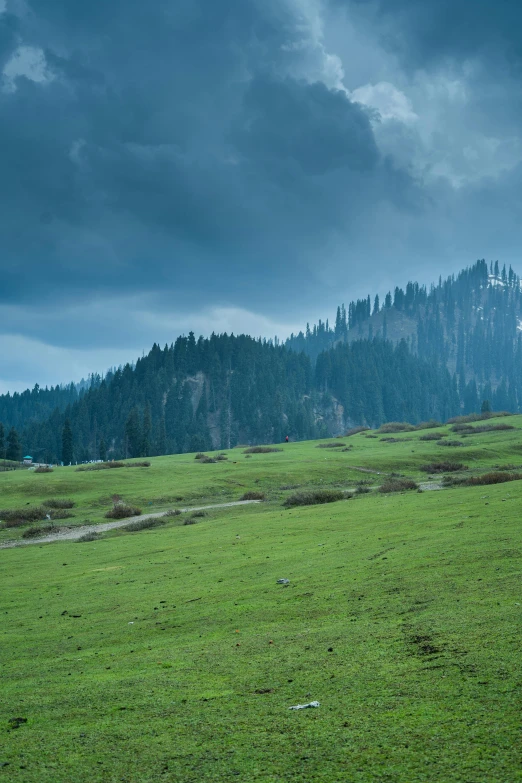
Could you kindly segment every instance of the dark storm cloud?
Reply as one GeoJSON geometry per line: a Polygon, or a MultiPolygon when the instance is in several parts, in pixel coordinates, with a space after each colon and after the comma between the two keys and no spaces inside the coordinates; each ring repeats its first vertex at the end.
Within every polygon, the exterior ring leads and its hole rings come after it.
{"type": "Polygon", "coordinates": [[[95,292],[172,289],[173,298],[184,302],[215,298],[235,302],[238,288],[249,293],[253,305],[274,297],[273,274],[283,286],[314,256],[333,231],[354,230],[356,215],[378,197],[406,198],[413,184],[380,157],[366,110],[350,101],[344,92],[291,76],[300,60],[306,61],[301,20],[279,3],[258,3],[253,0],[162,2],[147,6],[141,2],[72,4],[42,0],[18,17],[8,13],[0,17],[4,29],[19,31],[8,40],[13,52],[16,41],[45,53],[45,78],[38,82],[20,75],[0,94],[2,169],[0,192],[7,206],[0,217],[5,275],[1,298],[54,300],[58,290],[72,298],[95,292]],[[32,286],[22,284],[30,272],[32,286]]]}
{"type": "Polygon", "coordinates": [[[386,45],[399,51],[412,64],[424,66],[445,57],[460,59],[477,56],[497,56],[500,52],[505,58],[505,62],[514,65],[522,58],[522,38],[520,34],[522,23],[522,5],[515,0],[427,0],[339,0],[332,0],[335,5],[362,9],[369,13],[373,21],[380,18],[386,25],[384,40],[386,45]]]}

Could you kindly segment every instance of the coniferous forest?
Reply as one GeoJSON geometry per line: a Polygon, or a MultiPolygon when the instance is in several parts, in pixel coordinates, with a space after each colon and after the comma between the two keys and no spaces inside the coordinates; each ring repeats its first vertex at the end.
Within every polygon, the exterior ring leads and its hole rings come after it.
{"type": "Polygon", "coordinates": [[[480,261],[472,267],[428,289],[413,283],[389,293],[381,304],[377,295],[338,308],[334,327],[322,322],[287,340],[285,344],[226,334],[196,339],[193,332],[162,348],[156,345],[134,364],[109,371],[104,377],[92,376],[87,384],[33,390],[0,396],[0,421],[6,434],[15,429],[20,436],[21,448],[39,461],[80,461],[166,454],[280,441],[287,435],[294,440],[341,434],[345,428],[361,424],[376,426],[391,420],[417,422],[432,418],[442,420],[459,413],[478,411],[484,399],[493,409],[522,410],[522,296],[519,279],[513,271],[480,261]]]}

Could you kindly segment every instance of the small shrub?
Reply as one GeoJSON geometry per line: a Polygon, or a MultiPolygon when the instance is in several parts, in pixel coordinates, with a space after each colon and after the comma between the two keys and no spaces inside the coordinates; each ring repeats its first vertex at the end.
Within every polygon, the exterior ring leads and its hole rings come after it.
{"type": "Polygon", "coordinates": [[[245,458],[251,458],[252,456],[251,454],[247,454],[246,453],[245,458]]]}
{"type": "Polygon", "coordinates": [[[53,468],[52,468],[48,466],[39,466],[35,468],[34,473],[49,473],[53,472],[53,468]]]}
{"type": "Polygon", "coordinates": [[[437,473],[454,472],[468,469],[468,467],[462,463],[447,461],[440,462],[436,462],[427,464],[420,466],[420,470],[427,473],[437,473]]]}
{"type": "Polygon", "coordinates": [[[150,461],[139,461],[137,462],[130,463],[126,463],[125,462],[124,467],[129,468],[146,467],[150,467],[151,465],[150,461]]]}
{"type": "Polygon", "coordinates": [[[92,531],[83,535],[76,540],[77,543],[91,542],[96,541],[101,539],[100,533],[92,531]]]}
{"type": "Polygon", "coordinates": [[[501,423],[497,424],[472,426],[468,424],[456,424],[451,427],[453,432],[468,435],[496,431],[514,430],[515,426],[501,423]]]}
{"type": "Polygon", "coordinates": [[[61,520],[71,518],[75,516],[74,514],[67,510],[54,510],[50,516],[51,516],[53,520],[61,520]]]}
{"type": "Polygon", "coordinates": [[[193,516],[186,518],[183,523],[185,525],[192,525],[197,524],[197,521],[195,517],[193,516]]]}
{"type": "Polygon", "coordinates": [[[349,444],[349,445],[341,449],[342,452],[347,452],[353,450],[353,444],[349,444]]]}
{"type": "Polygon", "coordinates": [[[406,422],[389,422],[382,425],[381,426],[378,431],[381,434],[395,433],[402,432],[407,432],[414,431],[415,427],[411,424],[406,422]]]}
{"type": "Polygon", "coordinates": [[[32,526],[23,532],[22,538],[31,538],[39,536],[57,532],[60,530],[59,526],[51,525],[46,525],[42,526],[32,526]]]}
{"type": "Polygon", "coordinates": [[[270,453],[281,452],[284,450],[276,447],[260,446],[249,447],[249,448],[245,449],[243,453],[248,454],[270,453]]]}
{"type": "Polygon", "coordinates": [[[428,421],[422,422],[418,424],[415,428],[417,430],[429,429],[438,427],[442,426],[442,423],[433,419],[431,419],[428,421]]]}
{"type": "Polygon", "coordinates": [[[359,494],[366,494],[371,492],[371,489],[367,486],[362,485],[358,485],[356,488],[356,493],[359,494]]]}
{"type": "Polygon", "coordinates": [[[377,435],[369,434],[365,436],[366,438],[377,439],[378,437],[377,435]]]}
{"type": "Polygon", "coordinates": [[[287,507],[322,504],[339,501],[345,499],[345,495],[342,491],[336,490],[312,490],[308,491],[304,491],[293,494],[284,501],[283,505],[287,507]]]}
{"type": "Polygon", "coordinates": [[[200,464],[205,464],[216,463],[217,460],[208,456],[205,455],[199,459],[200,464]]]}
{"type": "Polygon", "coordinates": [[[89,471],[93,471],[118,468],[125,468],[125,463],[118,461],[110,461],[112,462],[95,463],[86,465],[78,466],[76,469],[77,472],[89,471]]]}
{"type": "Polygon", "coordinates": [[[220,454],[215,458],[217,462],[218,461],[226,461],[228,460],[228,456],[221,454],[220,454]]]}
{"type": "Polygon", "coordinates": [[[49,499],[44,501],[43,501],[42,505],[48,508],[55,509],[69,509],[74,507],[75,501],[68,499],[49,499]]]}
{"type": "Polygon", "coordinates": [[[240,499],[241,501],[252,500],[265,500],[265,493],[260,491],[248,491],[242,495],[240,499]]]}
{"type": "Polygon", "coordinates": [[[122,519],[133,516],[137,516],[141,515],[142,511],[141,509],[124,503],[116,503],[113,508],[106,512],[105,518],[114,519],[122,519]]]}
{"type": "Polygon", "coordinates": [[[198,510],[193,512],[192,512],[189,518],[197,519],[198,518],[203,518],[207,516],[206,512],[202,510],[198,510]]]}
{"type": "Polygon", "coordinates": [[[440,446],[449,447],[460,447],[465,445],[462,441],[454,440],[444,440],[439,443],[440,446]]]}
{"type": "Polygon", "coordinates": [[[171,509],[167,511],[162,515],[165,518],[173,518],[181,515],[182,512],[178,509],[171,509]]]}
{"type": "Polygon", "coordinates": [[[48,514],[47,510],[42,506],[37,507],[17,509],[0,510],[0,520],[2,520],[5,528],[13,528],[18,527],[35,522],[45,520],[48,514]]]}
{"type": "Polygon", "coordinates": [[[361,432],[364,432],[369,430],[370,428],[367,426],[360,425],[362,426],[357,426],[350,429],[345,433],[344,437],[350,437],[361,432]]]}
{"type": "Polygon", "coordinates": [[[392,437],[385,437],[380,439],[381,442],[386,442],[393,443],[402,442],[403,439],[399,439],[392,437]]]}
{"type": "Polygon", "coordinates": [[[420,436],[419,440],[422,441],[437,441],[441,439],[446,436],[446,435],[439,433],[427,433],[427,434],[420,436]]]}
{"type": "Polygon", "coordinates": [[[492,418],[504,417],[514,415],[510,412],[506,411],[500,411],[498,412],[473,413],[466,415],[454,417],[447,420],[446,424],[462,424],[475,422],[492,418]]]}
{"type": "Polygon", "coordinates": [[[496,471],[484,474],[480,476],[470,477],[462,482],[464,485],[471,486],[495,484],[503,483],[522,479],[522,473],[512,473],[496,471]]]}
{"type": "Polygon", "coordinates": [[[345,446],[346,444],[342,442],[330,442],[326,443],[317,444],[315,448],[340,448],[345,446]]]}
{"type": "Polygon", "coordinates": [[[418,489],[418,485],[415,481],[407,479],[387,479],[379,488],[379,492],[383,493],[398,492],[409,490],[418,489]]]}
{"type": "Polygon", "coordinates": [[[195,455],[195,459],[197,460],[208,457],[207,456],[207,455],[201,452],[199,452],[195,455]]]}
{"type": "Polygon", "coordinates": [[[154,517],[152,518],[144,519],[135,521],[126,525],[123,529],[130,532],[137,532],[145,529],[149,529],[157,527],[166,524],[164,518],[160,517],[154,517]]]}

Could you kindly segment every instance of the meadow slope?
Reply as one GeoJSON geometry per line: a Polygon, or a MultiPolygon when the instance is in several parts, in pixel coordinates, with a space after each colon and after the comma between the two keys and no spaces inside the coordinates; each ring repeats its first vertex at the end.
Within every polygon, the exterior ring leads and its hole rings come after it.
{"type": "MultiPolygon", "coordinates": [[[[118,529],[91,543],[61,542],[0,551],[3,625],[0,658],[2,677],[0,779],[15,783],[132,783],[214,781],[328,783],[345,781],[510,783],[522,779],[520,743],[520,625],[522,609],[520,512],[522,480],[487,486],[459,486],[434,492],[368,493],[324,505],[284,508],[284,498],[305,488],[353,490],[361,479],[377,486],[391,471],[421,482],[429,479],[422,465],[451,459],[467,465],[461,477],[522,463],[522,416],[492,421],[507,422],[516,429],[457,436],[446,426],[439,429],[446,439],[460,437],[463,446],[449,448],[420,438],[429,430],[395,434],[393,443],[364,432],[342,440],[344,447],[318,448],[318,442],[283,445],[278,452],[248,456],[239,448],[228,452],[228,460],[203,465],[191,454],[151,459],[151,467],[79,472],[70,467],[39,475],[26,471],[0,474],[0,507],[5,510],[37,505],[50,498],[71,498],[75,516],[59,524],[100,523],[116,495],[148,512],[237,500],[248,490],[265,492],[266,503],[210,511],[187,526],[184,513],[153,529],[131,533],[118,529]],[[290,712],[289,706],[319,700],[319,708],[290,712]]],[[[1,530],[2,540],[20,538],[26,527],[1,530]]]]}

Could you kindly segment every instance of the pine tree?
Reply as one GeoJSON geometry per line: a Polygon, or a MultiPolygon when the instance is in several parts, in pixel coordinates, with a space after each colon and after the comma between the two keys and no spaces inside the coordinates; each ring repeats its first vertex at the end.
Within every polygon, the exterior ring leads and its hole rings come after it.
{"type": "Polygon", "coordinates": [[[100,439],[99,446],[99,457],[104,463],[107,459],[107,449],[105,440],[103,437],[100,439]]]}
{"type": "Polygon", "coordinates": [[[146,457],[150,455],[150,445],[152,425],[151,410],[150,404],[147,402],[144,413],[143,420],[142,437],[141,456],[146,457]]]}
{"type": "Polygon", "coordinates": [[[7,442],[6,459],[14,461],[20,461],[22,456],[21,451],[21,446],[17,430],[12,426],[7,437],[7,442]]]}
{"type": "Polygon", "coordinates": [[[142,438],[140,430],[138,411],[136,407],[133,407],[128,416],[125,425],[125,435],[126,449],[125,458],[129,457],[134,458],[140,456],[142,444],[142,438]]]}
{"type": "Polygon", "coordinates": [[[73,435],[70,420],[66,418],[62,432],[62,460],[65,466],[73,463],[73,435]]]}
{"type": "Polygon", "coordinates": [[[3,459],[5,456],[5,434],[3,425],[0,421],[0,459],[3,459]]]}

